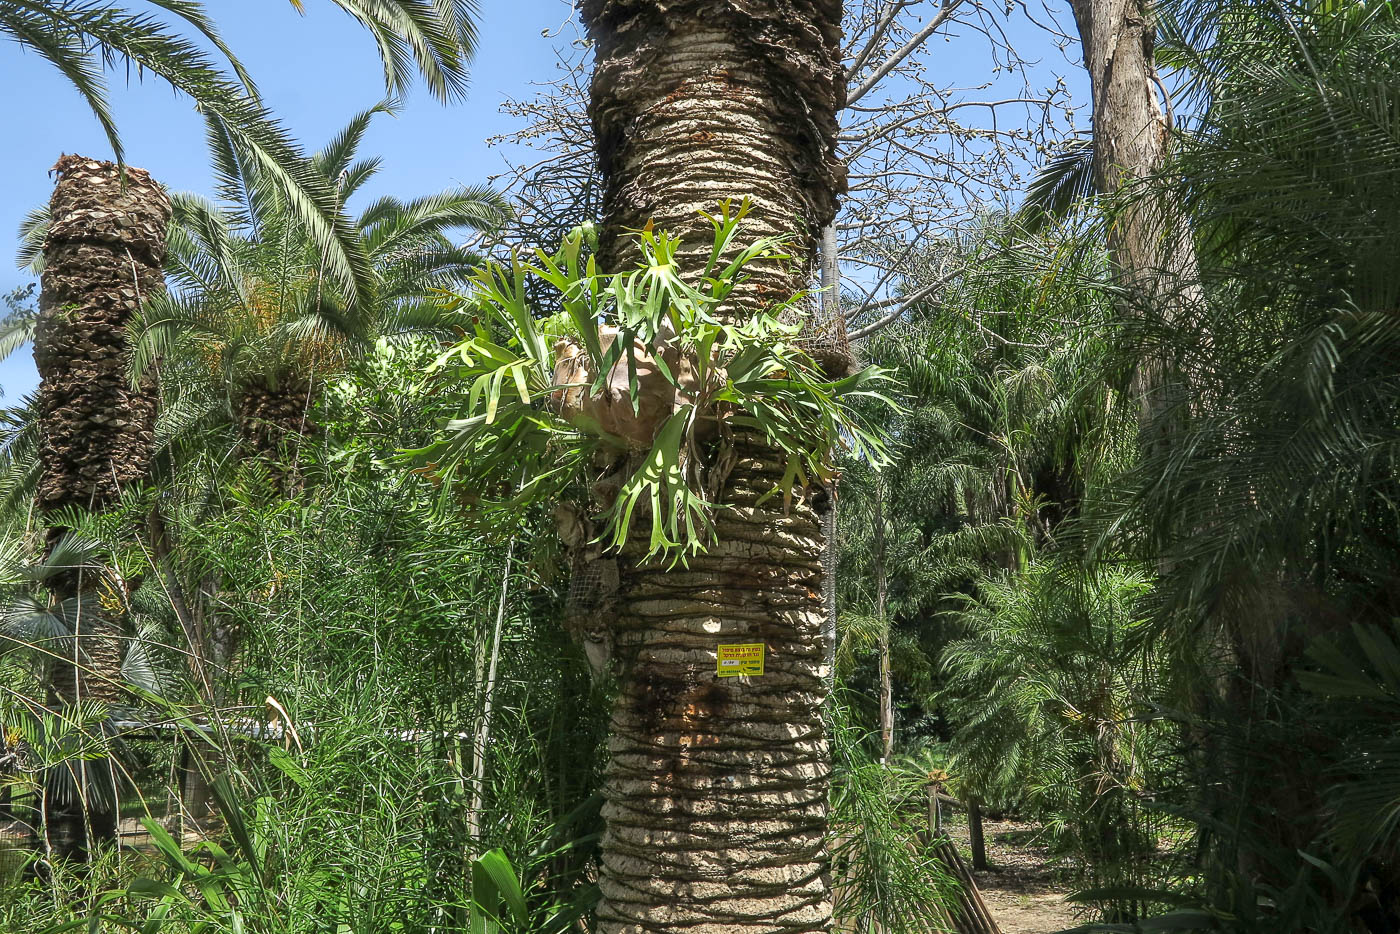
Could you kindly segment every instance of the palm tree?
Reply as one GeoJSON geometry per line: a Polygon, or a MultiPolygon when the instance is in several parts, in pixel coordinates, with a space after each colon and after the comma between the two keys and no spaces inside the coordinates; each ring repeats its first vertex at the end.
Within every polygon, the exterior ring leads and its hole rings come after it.
{"type": "MultiPolygon", "coordinates": [[[[48,517],[48,559],[55,561],[75,510],[100,510],[115,501],[124,489],[145,479],[152,459],[155,400],[151,385],[133,385],[128,376],[131,359],[127,325],[140,307],[164,292],[163,264],[170,203],[162,188],[143,170],[66,155],[55,167],[58,179],[48,212],[54,219],[45,233],[40,312],[34,328],[35,359],[41,379],[35,414],[38,431],[38,504],[48,517]]],[[[49,680],[56,699],[66,711],[89,699],[111,704],[120,699],[121,629],[118,599],[112,607],[75,613],[65,620],[68,636],[49,680]]],[[[78,794],[62,799],[67,805],[51,815],[60,826],[114,831],[115,794],[92,793],[80,782],[78,794]]],[[[58,605],[93,606],[98,601],[83,598],[99,584],[89,561],[55,570],[46,582],[58,605]]],[[[85,850],[87,833],[75,830],[63,835],[78,853],[85,850]]]]}
{"type": "Polygon", "coordinates": [[[111,758],[91,755],[94,749],[106,749],[102,735],[110,706],[121,703],[126,695],[120,678],[123,650],[121,627],[123,580],[104,569],[99,545],[82,534],[51,529],[51,542],[41,560],[25,563],[26,548],[16,538],[0,572],[17,592],[0,613],[0,654],[27,656],[36,683],[43,686],[46,696],[24,700],[30,723],[49,751],[39,818],[46,841],[59,856],[85,857],[92,842],[112,839],[116,831],[118,770],[111,758]]]}
{"type": "MultiPolygon", "coordinates": [[[[158,435],[164,458],[160,474],[177,489],[209,463],[238,462],[217,449],[230,443],[272,468],[274,479],[287,487],[301,482],[294,466],[297,446],[317,429],[311,415],[323,386],[379,340],[411,333],[450,334],[445,312],[433,291],[450,287],[479,260],[473,250],[450,238],[461,227],[485,234],[497,230],[508,214],[503,198],[486,187],[462,187],[404,201],[387,195],[374,201],[352,222],[360,248],[369,259],[376,286],[372,304],[356,303],[354,295],[326,278],[323,253],[285,200],[269,193],[261,174],[224,154],[217,160],[222,180],[219,203],[188,194],[175,195],[166,270],[174,293],[147,305],[133,325],[134,374],[161,372],[163,410],[158,435]]],[[[215,703],[209,672],[227,665],[237,642],[207,599],[209,586],[185,586],[178,573],[165,517],[158,506],[149,519],[150,547],[174,603],[188,644],[191,679],[205,703],[215,703]]],[[[311,162],[317,173],[336,184],[339,199],[350,200],[376,175],[380,161],[356,156],[373,116],[393,110],[385,103],[355,116],[311,162]]],[[[212,813],[204,779],[223,767],[196,746],[186,780],[186,809],[203,825],[212,813]]]]}
{"type": "MultiPolygon", "coordinates": [[[[951,740],[951,770],[970,805],[977,798],[1020,807],[1041,817],[1061,845],[1084,857],[1076,872],[1093,888],[1151,883],[1146,857],[1151,854],[1162,818],[1143,806],[1139,793],[1156,778],[1153,759],[1165,751],[1161,723],[1134,714],[1149,703],[1148,691],[1157,687],[1155,660],[1132,639],[1136,607],[1149,588],[1148,576],[1140,570],[1107,569],[1088,575],[1073,565],[1036,561],[1024,568],[987,574],[977,579],[975,596],[964,597],[955,617],[967,634],[946,646],[941,663],[948,680],[944,703],[956,729],[951,740]]],[[[1111,911],[1132,912],[1130,894],[1102,894],[1111,911]]],[[[1135,920],[1121,915],[1106,920],[1135,920]]]]}
{"type": "Polygon", "coordinates": [[[1172,334],[1190,404],[1176,444],[1145,459],[1098,517],[1105,555],[1118,548],[1171,566],[1159,584],[1150,632],[1169,650],[1190,732],[1204,739],[1189,758],[1203,841],[1204,894],[1226,912],[1248,908],[1260,930],[1386,929],[1397,924],[1395,906],[1366,893],[1391,890],[1400,878],[1400,839],[1375,805],[1352,812],[1372,819],[1365,835],[1333,834],[1326,826],[1345,812],[1325,788],[1331,775],[1348,791],[1377,791],[1392,773],[1344,701],[1299,694],[1299,674],[1316,656],[1335,663],[1337,632],[1352,626],[1371,653],[1391,638],[1400,607],[1395,571],[1400,545],[1396,522],[1400,329],[1400,267],[1393,261],[1400,209],[1400,135],[1392,52],[1400,32],[1400,16],[1387,4],[1223,3],[1169,2],[1175,50],[1192,80],[1199,117],[1168,172],[1140,186],[1149,204],[1168,188],[1187,206],[1198,237],[1206,300],[1172,334]],[[1323,873],[1307,858],[1316,852],[1331,864],[1323,873]]]}
{"type": "MultiPolygon", "coordinates": [[[[59,176],[49,210],[55,221],[46,229],[40,312],[34,328],[35,359],[41,379],[37,402],[38,505],[49,517],[49,550],[72,525],[62,514],[76,510],[101,510],[148,475],[151,459],[156,400],[149,383],[134,386],[128,376],[131,357],[126,327],[143,303],[157,299],[164,291],[163,263],[170,203],[162,188],[143,170],[67,155],[55,166],[59,176]]],[[[67,704],[95,695],[110,701],[112,676],[120,664],[119,631],[107,612],[72,620],[71,669],[53,678],[55,693],[67,704]]],[[[93,584],[85,581],[81,565],[49,583],[60,601],[76,598],[93,584]]]]}
{"type": "MultiPolygon", "coordinates": [[[[106,134],[119,164],[125,155],[107,97],[104,69],[120,62],[156,76],[189,98],[205,117],[211,141],[258,168],[283,195],[324,252],[327,274],[365,300],[372,286],[369,266],[341,213],[334,187],[308,165],[295,142],[264,106],[249,75],[225,44],[199,0],[147,0],[139,10],[103,0],[21,0],[0,5],[0,32],[50,62],[82,96],[106,134]],[[162,12],[211,44],[224,59],[225,68],[159,16],[162,12]]],[[[474,4],[467,0],[334,0],[372,33],[383,61],[386,89],[393,96],[407,91],[415,64],[433,95],[445,102],[463,96],[467,86],[467,66],[475,47],[474,4]]],[[[300,10],[302,0],[290,0],[300,10]]]]}
{"type": "MultiPolygon", "coordinates": [[[[821,523],[811,506],[758,500],[783,474],[771,451],[741,435],[724,494],[727,502],[755,503],[716,516],[717,545],[681,569],[624,555],[613,643],[620,670],[605,774],[601,931],[825,931],[832,913],[824,854],[830,760],[821,715],[824,685],[821,523]],[[764,644],[767,673],[748,681],[716,679],[717,645],[756,642],[764,644]]],[[[677,268],[704,269],[714,231],[696,212],[732,195],[754,199],[752,235],[798,233],[791,246],[796,265],[767,261],[731,297],[734,316],[789,298],[807,285],[816,233],[832,220],[845,173],[835,156],[836,113],[844,94],[839,42],[842,4],[829,0],[774,3],[632,2],[589,0],[580,9],[596,50],[591,107],[605,187],[599,263],[603,269],[624,269],[632,263],[626,230],[656,225],[681,237],[677,268]]]]}
{"type": "MultiPolygon", "coordinates": [[[[274,462],[285,460],[287,444],[315,431],[309,414],[321,385],[380,338],[410,333],[454,334],[435,291],[452,287],[479,259],[474,250],[452,240],[450,233],[462,228],[485,234],[499,229],[509,213],[503,197],[486,187],[462,187],[407,200],[386,196],[373,201],[351,223],[358,249],[368,259],[375,286],[374,301],[366,305],[328,276],[324,253],[291,204],[268,189],[265,174],[218,152],[220,204],[192,195],[176,195],[167,264],[173,294],[147,304],[133,326],[136,378],[159,369],[166,391],[161,437],[178,439],[192,430],[232,426],[245,448],[274,462]]],[[[358,114],[311,162],[317,174],[336,187],[338,200],[349,201],[377,172],[380,160],[355,158],[373,116],[393,110],[384,104],[358,114]]]]}

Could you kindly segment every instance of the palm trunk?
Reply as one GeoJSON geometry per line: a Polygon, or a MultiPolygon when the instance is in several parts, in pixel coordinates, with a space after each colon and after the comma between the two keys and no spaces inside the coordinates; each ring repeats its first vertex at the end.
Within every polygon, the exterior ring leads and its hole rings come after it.
{"type": "MultiPolygon", "coordinates": [[[[825,849],[829,756],[822,718],[824,654],[820,520],[805,503],[784,514],[779,498],[753,505],[782,474],[774,451],[742,436],[736,439],[738,462],[721,495],[735,507],[716,516],[719,544],[685,568],[670,569],[624,555],[614,640],[619,677],[605,772],[601,932],[655,932],[827,931],[831,908],[825,849]],[[715,675],[718,644],[755,642],[765,645],[765,675],[721,680],[715,675]]],[[[724,198],[748,195],[755,202],[750,237],[795,232],[794,255],[810,263],[815,235],[832,219],[843,172],[834,154],[837,109],[844,93],[839,57],[841,3],[791,0],[587,0],[581,12],[596,45],[591,108],[605,184],[601,266],[615,270],[632,264],[620,231],[653,223],[682,237],[682,269],[701,267],[711,244],[710,225],[695,213],[724,198]]],[[[734,301],[739,315],[805,288],[809,269],[759,268],[734,301]]]]}
{"type": "Polygon", "coordinates": [[[266,383],[257,383],[244,386],[235,401],[236,408],[235,417],[244,450],[253,457],[261,459],[270,469],[280,491],[285,495],[294,496],[301,491],[304,479],[297,465],[300,449],[305,441],[318,433],[320,427],[309,416],[317,396],[318,384],[314,379],[288,375],[274,387],[266,383]]]}
{"type": "Polygon", "coordinates": [[[125,486],[145,479],[151,462],[155,399],[151,387],[131,388],[127,373],[131,350],[125,324],[148,296],[164,290],[162,267],[170,205],[162,189],[142,170],[67,155],[54,166],[59,178],[49,207],[52,219],[44,250],[45,266],[33,354],[41,378],[39,396],[41,478],[37,498],[48,510],[69,505],[97,509],[115,500],[125,486]]]}
{"type": "MultiPolygon", "coordinates": [[[[1146,0],[1071,0],[1094,92],[1094,180],[1101,191],[1112,193],[1161,169],[1167,158],[1168,129],[1157,103],[1153,57],[1155,29],[1146,0]]],[[[1138,199],[1121,212],[1110,229],[1108,244],[1130,314],[1150,313],[1163,328],[1180,325],[1186,310],[1203,301],[1198,260],[1180,205],[1167,190],[1156,200],[1138,199]]],[[[1251,717],[1249,698],[1259,696],[1259,684],[1269,684],[1278,670],[1278,646],[1262,644],[1233,626],[1217,640],[1214,648],[1231,666],[1216,690],[1236,719],[1251,717]]],[[[1172,422],[1164,417],[1174,405],[1172,365],[1163,355],[1149,353],[1139,365],[1133,388],[1140,402],[1146,452],[1160,455],[1171,441],[1172,422]]],[[[1190,730],[1204,761],[1228,774],[1241,774],[1229,764],[1232,756],[1212,728],[1190,730]]],[[[1231,808],[1230,790],[1215,781],[1203,782],[1204,812],[1221,816],[1231,808]]],[[[1287,781],[1272,786],[1276,813],[1291,813],[1291,790],[1287,781]]],[[[1202,692],[1193,699],[1197,714],[1207,715],[1219,701],[1202,692]]],[[[1158,573],[1164,577],[1174,572],[1171,558],[1158,558],[1158,573]]],[[[1254,875],[1254,866],[1240,866],[1243,875],[1254,875]]],[[[1283,849],[1294,849],[1294,844],[1283,840],[1283,849]]]]}
{"type": "Polygon", "coordinates": [[[238,400],[237,420],[242,440],[251,452],[274,463],[294,462],[296,447],[319,428],[308,416],[316,397],[316,387],[311,379],[288,377],[273,389],[264,384],[250,385],[244,388],[238,400]]]}
{"type": "Polygon", "coordinates": [[[972,857],[972,868],[977,871],[985,871],[989,869],[985,841],[981,803],[979,798],[975,795],[969,794],[966,801],[969,827],[969,840],[972,857]]]}
{"type": "MultiPolygon", "coordinates": [[[[34,350],[39,376],[39,505],[48,513],[67,507],[99,509],[116,500],[124,488],[145,478],[151,461],[155,400],[151,385],[133,390],[127,377],[131,350],[125,325],[146,298],[164,288],[162,265],[170,204],[161,188],[142,170],[66,155],[54,166],[59,178],[50,204],[51,223],[44,248],[45,264],[34,350]]],[[[74,567],[49,582],[56,601],[76,604],[68,649],[53,667],[52,693],[65,708],[84,700],[112,704],[121,701],[122,632],[118,614],[97,611],[98,601],[75,599],[97,587],[98,571],[74,567]]],[[[90,831],[104,837],[115,833],[115,790],[110,762],[76,762],[71,769],[75,794],[55,796],[64,810],[53,815],[68,848],[82,853],[90,831]]],[[[48,532],[51,547],[67,530],[53,523],[48,532]]]]}

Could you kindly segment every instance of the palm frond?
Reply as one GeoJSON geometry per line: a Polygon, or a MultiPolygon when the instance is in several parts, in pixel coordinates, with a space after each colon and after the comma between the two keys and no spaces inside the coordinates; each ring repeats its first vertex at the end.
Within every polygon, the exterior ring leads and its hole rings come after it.
{"type": "Polygon", "coordinates": [[[1038,233],[1053,220],[1065,217],[1077,206],[1088,200],[1096,191],[1093,174],[1093,142],[1086,139],[1075,139],[1070,141],[1037,172],[1028,186],[1018,217],[1029,232],[1038,233]]]}
{"type": "Polygon", "coordinates": [[[355,115],[342,130],[337,133],[325,147],[313,156],[312,163],[325,178],[337,184],[343,175],[348,175],[351,163],[355,156],[374,117],[379,114],[397,115],[400,103],[393,99],[380,102],[372,107],[355,115]]]}
{"type": "Polygon", "coordinates": [[[22,221],[18,231],[20,243],[16,255],[18,268],[37,276],[43,272],[43,250],[49,227],[50,217],[47,205],[31,210],[22,221]]]}
{"type": "Polygon", "coordinates": [[[390,95],[400,98],[407,93],[415,67],[434,96],[444,102],[461,99],[468,90],[467,66],[475,52],[477,40],[476,20],[477,8],[475,0],[334,0],[336,4],[361,23],[370,33],[378,47],[384,70],[385,87],[390,95]]]}

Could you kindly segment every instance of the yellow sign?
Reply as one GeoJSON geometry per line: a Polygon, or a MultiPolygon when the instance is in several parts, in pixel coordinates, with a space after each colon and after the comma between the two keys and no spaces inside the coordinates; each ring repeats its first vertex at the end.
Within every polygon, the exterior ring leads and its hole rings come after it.
{"type": "Polygon", "coordinates": [[[764,653],[765,647],[762,642],[752,644],[739,644],[719,645],[717,659],[717,676],[728,677],[744,675],[764,675],[764,653]]]}

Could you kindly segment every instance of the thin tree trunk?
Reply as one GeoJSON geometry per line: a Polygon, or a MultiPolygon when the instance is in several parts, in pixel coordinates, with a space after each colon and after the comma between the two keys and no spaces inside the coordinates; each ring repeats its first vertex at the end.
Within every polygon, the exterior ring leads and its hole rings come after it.
{"type": "Polygon", "coordinates": [[[881,751],[881,762],[888,762],[895,751],[895,688],[890,680],[889,657],[889,573],[885,566],[885,477],[875,475],[875,513],[871,523],[875,536],[875,619],[879,619],[879,747],[881,751]]]}
{"type": "MultiPolygon", "coordinates": [[[[743,435],[734,439],[737,462],[720,495],[740,507],[716,515],[719,544],[681,569],[639,561],[635,552],[623,555],[615,639],[618,678],[604,787],[600,931],[649,932],[826,931],[831,907],[825,848],[829,754],[820,710],[825,696],[820,517],[804,502],[785,514],[778,498],[756,502],[782,475],[776,452],[743,435]],[[765,675],[718,680],[715,654],[720,643],[762,643],[765,675]]],[[[839,57],[841,3],[788,0],[587,0],[581,8],[597,53],[590,103],[605,184],[601,266],[620,270],[635,261],[620,232],[651,222],[682,237],[681,269],[699,269],[711,246],[710,225],[696,214],[723,198],[749,196],[755,204],[748,236],[797,233],[791,252],[810,264],[816,234],[833,219],[843,172],[835,156],[836,112],[845,91],[839,57]]],[[[805,287],[810,269],[773,265],[756,269],[733,303],[735,316],[788,297],[805,287]]]]}
{"type": "MultiPolygon", "coordinates": [[[[219,649],[205,625],[206,616],[201,603],[192,606],[174,563],[173,545],[161,507],[158,503],[148,515],[147,529],[151,544],[151,558],[182,631],[186,648],[186,667],[197,690],[197,701],[208,710],[217,709],[214,670],[222,666],[215,659],[219,657],[219,649]]],[[[228,751],[203,739],[192,738],[181,748],[179,785],[182,823],[181,833],[211,838],[224,826],[209,782],[211,777],[228,771],[228,751]]]]}
{"type": "Polygon", "coordinates": [[[977,871],[986,871],[989,867],[987,857],[984,834],[982,810],[980,800],[974,795],[969,794],[966,801],[969,827],[969,840],[972,856],[972,868],[977,871]]]}
{"type": "MultiPolygon", "coordinates": [[[[49,514],[66,507],[101,509],[117,499],[125,487],[146,478],[151,460],[155,401],[152,385],[132,389],[127,376],[131,350],[125,325],[147,297],[164,289],[162,266],[170,204],[162,189],[142,170],[66,155],[55,166],[58,179],[50,205],[51,222],[44,247],[45,265],[33,353],[39,373],[39,505],[49,514]]],[[[57,701],[67,708],[83,700],[114,704],[122,699],[120,668],[123,653],[120,614],[81,596],[97,587],[97,569],[72,568],[49,581],[55,600],[79,607],[68,622],[71,634],[65,660],[55,665],[51,685],[57,701]]],[[[65,775],[51,774],[52,781],[75,781],[76,788],[50,817],[63,826],[64,847],[79,855],[86,850],[89,829],[105,837],[116,834],[115,787],[110,762],[79,762],[65,775]]],[[[48,531],[50,551],[68,530],[53,522],[48,531]]]]}
{"type": "MultiPolygon", "coordinates": [[[[1154,63],[1155,27],[1147,0],[1071,0],[1093,91],[1094,178],[1099,191],[1112,194],[1163,169],[1167,157],[1169,129],[1158,99],[1158,81],[1154,63]]],[[[1125,318],[1150,321],[1157,327],[1168,328],[1182,319],[1182,309],[1198,302],[1201,297],[1197,257],[1179,200],[1165,190],[1158,199],[1138,197],[1119,211],[1108,233],[1108,249],[1123,290],[1120,301],[1125,318]]],[[[1144,428],[1154,432],[1148,445],[1161,445],[1165,416],[1172,406],[1170,360],[1153,350],[1140,362],[1134,381],[1144,428]]]]}
{"type": "Polygon", "coordinates": [[[224,825],[209,781],[209,776],[225,768],[222,751],[217,751],[207,745],[202,737],[191,737],[186,740],[179,756],[181,837],[191,836],[206,839],[213,837],[224,825]]]}
{"type": "Polygon", "coordinates": [[[515,540],[511,537],[507,549],[485,680],[482,709],[473,745],[473,775],[468,812],[466,821],[469,835],[474,841],[480,838],[487,750],[488,750],[498,663],[515,540]]]}
{"type": "Polygon", "coordinates": [[[882,761],[887,763],[892,756],[894,727],[893,718],[892,683],[890,645],[890,623],[887,613],[887,600],[888,580],[886,564],[886,532],[884,516],[884,499],[885,491],[883,477],[877,476],[874,517],[874,548],[876,596],[876,612],[880,627],[879,642],[879,726],[881,739],[882,761]]]}
{"type": "MultiPolygon", "coordinates": [[[[827,499],[822,513],[823,557],[823,592],[825,616],[822,634],[825,652],[826,676],[828,691],[834,686],[838,615],[836,581],[839,558],[836,539],[838,498],[837,481],[833,481],[826,492],[827,499]]],[[[822,299],[825,310],[824,321],[829,322],[844,321],[840,298],[840,278],[839,251],[836,226],[834,221],[823,227],[820,247],[822,299]]]]}

